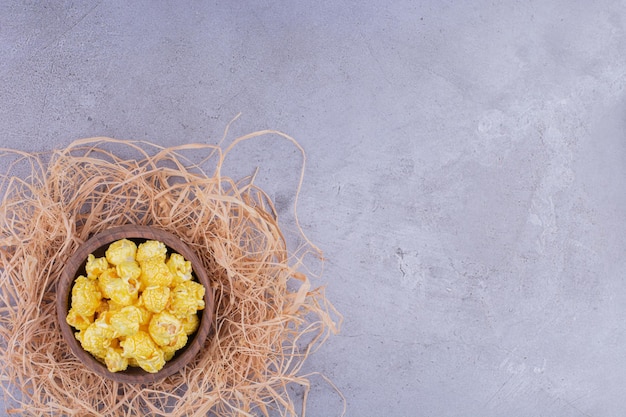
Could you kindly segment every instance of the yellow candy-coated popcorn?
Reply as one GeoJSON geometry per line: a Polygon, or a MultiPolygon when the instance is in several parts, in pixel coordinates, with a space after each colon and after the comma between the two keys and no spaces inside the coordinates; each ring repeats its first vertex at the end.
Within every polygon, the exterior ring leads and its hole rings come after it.
{"type": "Polygon", "coordinates": [[[109,267],[108,261],[105,257],[97,258],[92,254],[89,254],[88,257],[85,268],[86,269],[87,277],[91,279],[96,279],[102,272],[106,271],[109,267]]]}
{"type": "Polygon", "coordinates": [[[111,295],[114,290],[112,283],[114,283],[116,279],[119,279],[119,276],[117,275],[116,268],[109,268],[100,275],[97,280],[98,286],[102,293],[103,297],[111,299],[111,295]]]}
{"type": "Polygon", "coordinates": [[[109,311],[110,307],[109,304],[105,298],[101,299],[99,304],[95,312],[95,316],[96,318],[108,311],[109,311]]]}
{"type": "Polygon", "coordinates": [[[136,261],[141,263],[149,259],[153,259],[164,263],[166,259],[167,248],[163,242],[153,240],[149,240],[138,245],[136,256],[136,261]]]}
{"type": "Polygon", "coordinates": [[[108,311],[113,312],[120,310],[125,307],[126,307],[126,305],[120,304],[112,300],[103,300],[107,303],[108,307],[108,311]]]}
{"type": "Polygon", "coordinates": [[[79,330],[84,330],[88,328],[92,322],[93,324],[94,316],[85,317],[80,315],[74,309],[70,309],[66,318],[66,322],[71,326],[79,330]]]}
{"type": "Polygon", "coordinates": [[[115,303],[125,306],[130,305],[136,302],[138,298],[139,289],[137,283],[127,281],[117,276],[116,268],[111,268],[101,274],[97,281],[104,297],[111,299],[115,303]]]}
{"type": "Polygon", "coordinates": [[[138,263],[134,261],[124,261],[116,266],[116,271],[117,275],[127,281],[132,280],[137,280],[141,274],[141,269],[138,263]]]}
{"type": "Polygon", "coordinates": [[[202,310],[205,306],[204,300],[205,288],[200,284],[193,281],[186,281],[179,284],[172,290],[170,305],[170,309],[171,313],[180,318],[186,317],[194,313],[198,310],[202,310]]]}
{"type": "Polygon", "coordinates": [[[121,353],[122,350],[120,349],[122,349],[120,345],[120,338],[113,338],[110,345],[109,349],[119,349],[121,353]]]}
{"type": "Polygon", "coordinates": [[[138,289],[124,280],[120,278],[112,283],[113,290],[111,293],[111,300],[119,304],[126,305],[132,304],[137,301],[138,297],[138,289]]]}
{"type": "Polygon", "coordinates": [[[149,325],[149,333],[153,340],[160,346],[166,346],[174,344],[175,339],[179,333],[183,333],[184,334],[182,322],[176,317],[170,313],[164,311],[153,315],[149,325]]]}
{"type": "Polygon", "coordinates": [[[154,352],[159,348],[148,333],[140,330],[133,335],[126,338],[120,342],[120,345],[123,349],[123,356],[127,358],[142,359],[147,359],[151,357],[154,352]]]}
{"type": "Polygon", "coordinates": [[[174,277],[172,284],[176,285],[181,282],[188,281],[192,279],[192,266],[190,261],[186,261],[182,255],[175,253],[173,253],[167,262],[167,265],[174,277]]]}
{"type": "Polygon", "coordinates": [[[164,358],[166,362],[171,360],[175,355],[177,351],[177,350],[172,348],[168,346],[164,346],[160,348],[162,350],[164,354],[164,358]]]}
{"type": "Polygon", "coordinates": [[[172,359],[176,352],[182,348],[186,345],[188,340],[188,336],[183,332],[181,332],[173,339],[173,343],[171,345],[161,346],[165,356],[165,360],[168,361],[172,359]]]}
{"type": "Polygon", "coordinates": [[[131,262],[135,261],[135,257],[137,252],[137,247],[135,243],[127,239],[121,239],[110,244],[105,254],[107,261],[112,265],[116,266],[124,262],[131,262]]]}
{"type": "Polygon", "coordinates": [[[142,297],[140,297],[138,301],[133,305],[139,309],[141,316],[140,325],[145,325],[149,324],[149,322],[152,316],[152,312],[148,311],[143,303],[142,297]]]}
{"type": "Polygon", "coordinates": [[[164,310],[167,306],[169,302],[170,296],[170,288],[166,286],[152,286],[146,288],[143,292],[141,296],[142,302],[144,307],[149,311],[153,313],[158,313],[164,310]]]}
{"type": "Polygon", "coordinates": [[[183,331],[181,331],[173,338],[169,346],[171,348],[178,350],[182,348],[187,344],[188,338],[187,334],[183,331]]]}
{"type": "Polygon", "coordinates": [[[102,313],[98,317],[95,321],[94,319],[94,324],[95,324],[110,331],[112,335],[112,330],[110,326],[111,321],[111,317],[115,313],[111,311],[106,311],[102,313]]]}
{"type": "Polygon", "coordinates": [[[93,316],[96,310],[99,306],[102,295],[96,282],[81,275],[76,280],[72,289],[72,295],[71,308],[75,310],[77,314],[86,317],[93,316]]]}
{"type": "Polygon", "coordinates": [[[155,373],[162,369],[165,364],[164,352],[161,349],[157,348],[149,357],[145,358],[137,358],[136,361],[139,366],[144,370],[150,373],[155,373]]]}
{"type": "Polygon", "coordinates": [[[128,359],[122,356],[122,349],[118,348],[109,348],[104,358],[104,360],[108,370],[111,372],[117,372],[126,370],[129,364],[128,359]]]}
{"type": "Polygon", "coordinates": [[[151,258],[140,263],[142,272],[140,278],[143,288],[146,288],[156,286],[168,286],[172,283],[173,276],[166,264],[162,261],[155,258],[151,258]]]}
{"type": "Polygon", "coordinates": [[[193,313],[181,319],[182,325],[183,323],[183,328],[184,332],[188,335],[190,335],[196,331],[198,329],[200,320],[197,314],[193,313]]]}
{"type": "Polygon", "coordinates": [[[66,317],[66,322],[79,331],[74,334],[85,350],[104,362],[110,372],[124,371],[129,366],[138,366],[148,372],[157,372],[188,342],[188,336],[197,330],[200,321],[196,311],[204,309],[205,288],[200,284],[193,281],[192,266],[182,255],[174,253],[167,260],[167,248],[164,243],[152,240],[136,246],[131,240],[123,239],[109,245],[104,257],[96,258],[94,254],[89,255],[85,265],[87,276],[79,276],[73,285],[71,308],[66,317]]]}
{"type": "Polygon", "coordinates": [[[140,325],[143,320],[143,315],[140,308],[130,305],[132,306],[127,306],[113,313],[110,318],[110,323],[116,337],[124,337],[131,336],[138,332],[140,325]]]}
{"type": "Polygon", "coordinates": [[[101,325],[97,322],[93,322],[88,328],[83,331],[79,340],[84,349],[98,358],[104,358],[111,344],[112,336],[111,330],[106,327],[101,325]]]}

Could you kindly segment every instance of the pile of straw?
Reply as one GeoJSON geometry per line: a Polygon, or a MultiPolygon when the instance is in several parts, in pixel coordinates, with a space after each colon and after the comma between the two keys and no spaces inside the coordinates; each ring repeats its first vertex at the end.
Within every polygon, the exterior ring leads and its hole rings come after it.
{"type": "Polygon", "coordinates": [[[288,140],[303,151],[291,137],[275,131],[260,131],[234,140],[227,148],[197,143],[167,149],[150,143],[98,138],[76,141],[65,149],[39,154],[2,149],[0,156],[8,158],[9,172],[0,177],[0,371],[8,412],[22,415],[125,416],[191,416],[304,415],[311,375],[301,375],[303,363],[330,335],[338,331],[341,319],[320,288],[313,289],[306,274],[305,258],[320,251],[302,234],[303,246],[288,251],[271,198],[255,184],[253,177],[236,182],[220,173],[224,159],[236,144],[265,134],[288,140]],[[140,386],[113,382],[88,371],[71,352],[62,337],[55,313],[55,288],[66,259],[92,234],[123,224],[151,225],[176,234],[199,255],[211,278],[215,297],[213,329],[197,359],[180,373],[148,386],[140,386]],[[290,394],[295,383],[305,398],[290,394]]]}

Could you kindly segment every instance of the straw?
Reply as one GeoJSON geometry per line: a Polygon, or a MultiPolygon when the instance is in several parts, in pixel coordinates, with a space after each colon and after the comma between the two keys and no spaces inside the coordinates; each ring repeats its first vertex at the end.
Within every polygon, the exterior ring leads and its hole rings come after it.
{"type": "Polygon", "coordinates": [[[220,145],[192,144],[167,148],[143,141],[125,141],[108,138],[93,138],[75,141],[65,149],[36,154],[0,148],[0,157],[8,158],[8,172],[0,177],[0,357],[0,373],[8,412],[21,415],[114,416],[188,416],[305,415],[309,379],[301,373],[306,359],[322,345],[330,335],[339,332],[342,317],[326,298],[323,288],[314,288],[309,278],[308,254],[321,260],[321,251],[304,235],[295,214],[296,228],[305,244],[297,248],[288,248],[270,196],[254,184],[254,177],[238,181],[221,174],[221,165],[238,143],[267,135],[292,143],[303,154],[303,164],[294,201],[294,213],[304,171],[304,150],[290,136],[269,129],[238,138],[223,150],[220,145]],[[177,374],[148,386],[125,385],[105,379],[87,370],[71,352],[62,337],[55,315],[55,286],[67,258],[93,234],[123,224],[152,225],[177,235],[199,255],[216,291],[213,330],[196,360],[177,374]],[[304,399],[293,393],[292,386],[299,386],[304,399]],[[128,160],[117,155],[133,155],[128,160]]]}

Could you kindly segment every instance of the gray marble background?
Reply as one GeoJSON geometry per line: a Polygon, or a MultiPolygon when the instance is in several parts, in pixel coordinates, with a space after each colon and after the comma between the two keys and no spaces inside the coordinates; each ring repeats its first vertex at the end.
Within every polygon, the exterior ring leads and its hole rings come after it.
{"type": "MultiPolygon", "coordinates": [[[[0,6],[0,146],[35,151],[64,147],[75,139],[94,136],[147,140],[167,146],[191,142],[218,143],[226,124],[241,111],[230,137],[269,127],[295,136],[307,153],[306,175],[298,210],[305,233],[324,250],[327,259],[323,276],[313,284],[327,284],[327,295],[346,318],[342,331],[308,361],[306,372],[320,371],[332,379],[347,399],[347,416],[617,416],[626,410],[626,284],[625,239],[626,109],[626,4],[622,1],[342,1],[133,2],[1,1],[0,6]]],[[[231,176],[247,175],[260,166],[258,181],[278,203],[286,230],[294,228],[291,207],[301,160],[293,146],[268,139],[240,147],[228,164],[231,176]]],[[[308,409],[310,416],[340,415],[340,397],[320,378],[314,378],[308,409]]]]}

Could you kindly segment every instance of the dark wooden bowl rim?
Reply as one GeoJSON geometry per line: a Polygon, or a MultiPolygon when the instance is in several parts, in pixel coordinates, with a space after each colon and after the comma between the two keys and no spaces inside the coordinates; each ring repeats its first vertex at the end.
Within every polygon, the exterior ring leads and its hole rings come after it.
{"type": "Polygon", "coordinates": [[[99,375],[112,380],[125,383],[144,384],[152,383],[174,374],[179,371],[191,361],[198,353],[202,347],[210,331],[212,320],[213,294],[208,276],[198,256],[183,242],[173,234],[150,226],[126,225],[112,228],[97,234],[86,241],[68,260],[57,286],[57,298],[56,303],[58,319],[64,339],[66,340],[75,356],[77,356],[86,367],[99,375]],[[130,367],[125,371],[115,373],[108,371],[105,365],[97,360],[90,354],[84,350],[74,336],[75,330],[67,324],[66,317],[70,307],[71,291],[74,281],[79,272],[83,271],[88,255],[102,249],[115,241],[123,238],[145,240],[158,240],[164,243],[170,250],[181,254],[191,263],[195,277],[205,288],[205,309],[201,311],[200,325],[195,334],[191,336],[187,346],[180,350],[172,360],[168,361],[158,373],[149,373],[137,367],[130,367]]]}

